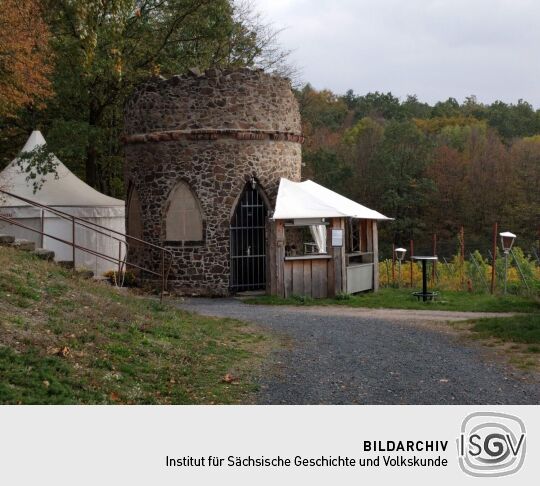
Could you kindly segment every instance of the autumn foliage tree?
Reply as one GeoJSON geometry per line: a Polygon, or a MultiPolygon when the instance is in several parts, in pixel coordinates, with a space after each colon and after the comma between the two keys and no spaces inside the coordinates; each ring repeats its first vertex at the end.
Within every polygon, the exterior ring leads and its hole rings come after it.
{"type": "Polygon", "coordinates": [[[50,34],[47,26],[42,17],[41,4],[39,0],[0,0],[0,117],[14,116],[20,108],[31,104],[42,105],[45,99],[52,95],[51,84],[49,79],[52,69],[49,42],[50,34]]]}
{"type": "MultiPolygon", "coordinates": [[[[116,196],[123,196],[123,163],[121,138],[123,129],[123,106],[135,86],[152,76],[168,76],[185,73],[190,68],[258,67],[282,74],[291,74],[287,60],[287,51],[280,48],[276,38],[277,32],[258,15],[250,0],[42,0],[44,17],[50,31],[50,46],[55,55],[51,79],[55,96],[48,100],[46,110],[22,110],[16,122],[0,117],[0,168],[14,157],[30,131],[38,127],[44,132],[50,149],[72,170],[89,184],[101,191],[116,196]]],[[[33,87],[27,93],[47,94],[35,89],[40,70],[34,69],[28,79],[33,87]]],[[[22,5],[31,0],[0,0],[0,5],[22,5]]],[[[31,27],[38,33],[43,44],[47,37],[41,25],[31,27]]],[[[27,51],[24,47],[24,39],[18,39],[12,44],[23,53],[27,51]]],[[[1,28],[7,37],[15,28],[1,28]]],[[[28,65],[23,70],[32,70],[28,65]]]]}

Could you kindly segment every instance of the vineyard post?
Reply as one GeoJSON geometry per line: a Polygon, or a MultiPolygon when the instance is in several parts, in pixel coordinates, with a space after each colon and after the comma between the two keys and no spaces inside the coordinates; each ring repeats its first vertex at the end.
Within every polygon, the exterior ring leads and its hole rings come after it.
{"type": "Polygon", "coordinates": [[[411,238],[410,243],[410,286],[412,289],[413,285],[413,262],[412,258],[414,254],[414,242],[411,238]]]}
{"type": "Polygon", "coordinates": [[[497,239],[498,225],[496,221],[493,226],[492,247],[492,260],[491,283],[491,294],[494,294],[495,290],[496,270],[497,248],[497,239]]]}
{"type": "MultiPolygon", "coordinates": [[[[432,245],[432,254],[433,256],[437,256],[437,237],[436,233],[433,234],[432,245]]],[[[432,280],[433,284],[435,284],[436,276],[436,261],[433,261],[432,268],[432,280]]]]}
{"type": "Polygon", "coordinates": [[[395,245],[393,242],[392,247],[392,285],[395,286],[395,265],[396,261],[395,252],[395,245]]]}
{"type": "Polygon", "coordinates": [[[460,235],[459,240],[460,238],[460,268],[461,282],[461,286],[465,285],[464,284],[464,254],[465,250],[464,235],[464,228],[465,227],[461,226],[460,231],[460,235]]]}

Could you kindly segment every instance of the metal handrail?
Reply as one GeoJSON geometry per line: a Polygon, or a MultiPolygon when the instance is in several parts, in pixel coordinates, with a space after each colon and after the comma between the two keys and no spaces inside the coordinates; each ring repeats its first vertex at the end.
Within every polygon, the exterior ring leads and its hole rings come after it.
{"type": "Polygon", "coordinates": [[[124,266],[130,266],[161,278],[161,288],[160,301],[162,301],[164,293],[167,287],[167,282],[169,273],[172,266],[173,254],[170,250],[135,237],[67,213],[58,209],[0,189],[0,192],[8,196],[22,201],[34,207],[42,209],[42,229],[40,230],[24,225],[9,217],[0,214],[0,219],[9,223],[40,234],[61,242],[72,247],[73,251],[73,267],[75,270],[75,250],[77,249],[108,261],[118,264],[118,274],[122,273],[124,266]],[[76,224],[112,239],[118,242],[119,248],[119,257],[117,258],[76,244],[75,233],[75,226],[76,224]],[[122,249],[121,244],[125,245],[125,254],[127,259],[129,247],[128,239],[132,240],[149,248],[156,249],[161,252],[161,273],[157,272],[122,259],[122,249]],[[72,224],[72,242],[44,232],[43,227],[43,211],[47,211],[71,222],[72,224]],[[165,268],[165,253],[169,256],[168,264],[165,268]],[[123,240],[112,235],[111,233],[121,236],[125,239],[123,240]]]}

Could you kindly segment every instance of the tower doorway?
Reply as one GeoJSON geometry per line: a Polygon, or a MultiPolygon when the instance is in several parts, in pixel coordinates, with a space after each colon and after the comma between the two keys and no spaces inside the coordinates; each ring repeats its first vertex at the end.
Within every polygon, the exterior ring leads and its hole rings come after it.
{"type": "Polygon", "coordinates": [[[261,290],[266,288],[266,228],[267,208],[264,199],[255,182],[249,182],[245,187],[239,200],[231,221],[230,232],[230,254],[231,273],[230,288],[234,292],[261,290]]]}

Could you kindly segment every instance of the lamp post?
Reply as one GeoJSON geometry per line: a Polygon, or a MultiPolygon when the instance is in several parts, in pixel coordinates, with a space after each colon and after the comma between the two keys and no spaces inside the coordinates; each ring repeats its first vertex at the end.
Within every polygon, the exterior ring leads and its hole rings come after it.
{"type": "Polygon", "coordinates": [[[404,257],[407,250],[403,248],[400,247],[395,249],[395,255],[398,261],[398,289],[401,285],[401,263],[404,257]]]}
{"type": "Polygon", "coordinates": [[[505,269],[504,290],[504,294],[508,293],[507,292],[507,284],[508,262],[508,256],[510,252],[514,242],[516,235],[510,232],[502,232],[499,234],[501,238],[501,243],[505,257],[505,269]]]}

